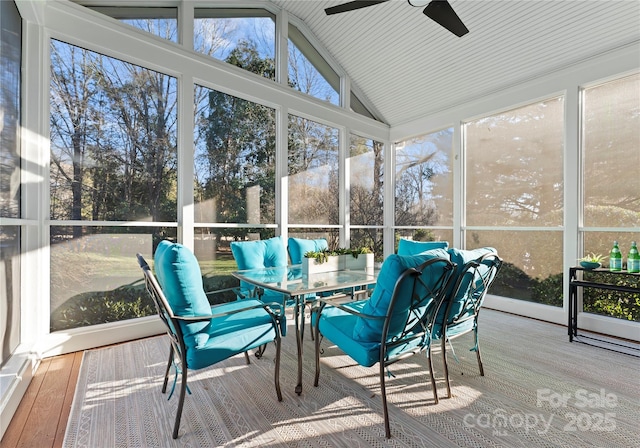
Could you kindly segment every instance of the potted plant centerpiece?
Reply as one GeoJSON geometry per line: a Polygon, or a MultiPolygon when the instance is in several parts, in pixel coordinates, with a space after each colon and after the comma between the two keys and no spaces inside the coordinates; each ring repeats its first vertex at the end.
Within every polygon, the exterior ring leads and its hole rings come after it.
{"type": "Polygon", "coordinates": [[[607,257],[600,254],[591,253],[578,260],[583,268],[590,270],[596,269],[601,267],[602,263],[607,257]]]}
{"type": "Polygon", "coordinates": [[[366,247],[358,248],[339,248],[335,250],[310,251],[305,253],[302,260],[302,272],[304,275],[348,269],[355,270],[374,268],[374,255],[370,249],[366,247]]]}

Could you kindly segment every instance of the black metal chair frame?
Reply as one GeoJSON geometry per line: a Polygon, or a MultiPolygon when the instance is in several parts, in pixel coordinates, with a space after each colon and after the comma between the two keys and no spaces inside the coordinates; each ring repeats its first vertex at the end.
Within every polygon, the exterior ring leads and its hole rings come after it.
{"type": "MultiPolygon", "coordinates": [[[[323,299],[318,299],[319,305],[314,312],[318,321],[325,306],[332,306],[354,315],[367,319],[384,320],[381,341],[379,364],[379,372],[386,438],[391,438],[386,392],[385,377],[385,371],[390,365],[414,355],[426,351],[429,365],[431,384],[434,396],[434,403],[438,404],[438,397],[431,354],[431,333],[435,318],[443,302],[448,287],[453,280],[455,264],[444,258],[430,259],[417,268],[409,268],[401,274],[395,284],[391,300],[386,315],[382,316],[376,316],[359,313],[350,308],[331,302],[331,298],[323,299]],[[398,293],[403,282],[412,282],[411,305],[403,331],[391,339],[388,334],[394,309],[400,299],[398,293]],[[437,281],[435,288],[431,289],[426,285],[421,277],[422,273],[435,263],[444,263],[445,267],[444,272],[437,281]],[[414,348],[394,357],[389,352],[395,347],[419,339],[418,345],[414,348]],[[417,307],[430,297],[434,298],[422,315],[417,315],[417,307]],[[419,285],[423,286],[426,294],[419,295],[419,285]]],[[[320,371],[320,344],[323,337],[319,330],[319,325],[315,325],[315,361],[316,365],[314,386],[318,386],[320,371]]]]}
{"type": "MultiPolygon", "coordinates": [[[[281,334],[280,330],[281,318],[284,314],[280,303],[271,303],[245,307],[231,311],[200,316],[179,316],[175,315],[158,282],[142,255],[137,254],[138,262],[143,272],[146,289],[152,298],[159,316],[165,325],[171,343],[169,357],[165,373],[162,389],[162,393],[166,393],[170,370],[173,365],[176,369],[176,374],[181,373],[181,381],[179,399],[172,437],[177,440],[184,403],[185,394],[188,389],[187,384],[187,373],[189,368],[186,357],[187,349],[185,345],[180,322],[190,323],[208,321],[215,318],[247,311],[252,309],[263,308],[271,316],[276,334],[274,341],[276,347],[274,377],[275,387],[278,401],[282,401],[282,395],[279,382],[281,343],[281,334]]],[[[256,357],[260,358],[264,352],[266,346],[262,346],[255,353],[256,357]]],[[[248,352],[244,352],[247,364],[251,364],[248,352]]],[[[207,294],[222,292],[222,290],[212,292],[207,294]]],[[[215,304],[211,311],[215,311],[215,304]]]]}
{"type": "Polygon", "coordinates": [[[476,260],[471,261],[465,264],[454,286],[452,295],[446,299],[443,305],[446,305],[445,320],[442,326],[441,346],[448,398],[452,397],[447,356],[446,343],[470,332],[474,331],[474,345],[470,351],[475,351],[479,369],[480,375],[484,377],[484,370],[481,355],[478,336],[478,317],[483,300],[502,265],[502,259],[495,253],[489,253],[476,260]],[[459,294],[464,281],[468,278],[472,278],[465,295],[465,300],[458,314],[454,318],[449,317],[454,298],[459,294]],[[447,329],[473,319],[473,325],[467,330],[451,336],[447,337],[447,329]],[[481,266],[485,265],[485,272],[481,272],[481,266]]]}

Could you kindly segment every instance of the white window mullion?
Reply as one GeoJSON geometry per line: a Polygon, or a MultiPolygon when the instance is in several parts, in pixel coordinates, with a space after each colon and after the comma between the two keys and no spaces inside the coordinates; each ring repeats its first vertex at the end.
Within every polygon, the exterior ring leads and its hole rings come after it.
{"type": "Polygon", "coordinates": [[[289,223],[288,218],[288,170],[287,166],[288,154],[288,110],[285,106],[276,110],[276,162],[275,175],[276,183],[275,187],[276,203],[276,224],[280,230],[280,234],[284,239],[288,238],[289,223]]]}
{"type": "Polygon", "coordinates": [[[194,84],[193,77],[185,76],[178,79],[179,88],[178,101],[178,146],[177,150],[178,168],[178,202],[177,206],[178,216],[178,240],[194,251],[194,144],[193,140],[194,132],[194,120],[193,116],[194,106],[194,84]]]}
{"type": "Polygon", "coordinates": [[[350,132],[348,128],[344,128],[339,130],[339,148],[338,152],[339,160],[339,210],[340,236],[340,247],[350,247],[351,226],[350,215],[350,164],[348,159],[350,142],[350,132]]]}

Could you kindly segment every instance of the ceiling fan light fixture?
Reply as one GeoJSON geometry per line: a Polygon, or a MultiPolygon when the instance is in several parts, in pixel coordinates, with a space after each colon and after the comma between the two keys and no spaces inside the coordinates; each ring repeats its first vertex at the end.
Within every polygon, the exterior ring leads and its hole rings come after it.
{"type": "Polygon", "coordinates": [[[422,7],[427,5],[432,0],[408,0],[408,2],[411,6],[418,7],[422,7]]]}

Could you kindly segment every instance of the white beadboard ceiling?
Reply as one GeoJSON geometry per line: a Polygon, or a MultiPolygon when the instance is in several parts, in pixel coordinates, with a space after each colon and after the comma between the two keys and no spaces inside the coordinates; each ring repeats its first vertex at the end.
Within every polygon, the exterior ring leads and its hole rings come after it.
{"type": "Polygon", "coordinates": [[[471,32],[459,39],[421,13],[424,7],[413,7],[404,0],[395,0],[358,10],[330,16],[325,15],[324,9],[347,1],[285,0],[271,0],[274,4],[303,21],[332,57],[344,70],[379,113],[381,119],[393,127],[481,97],[625,45],[640,42],[640,0],[448,0],[451,5],[471,32]]]}

